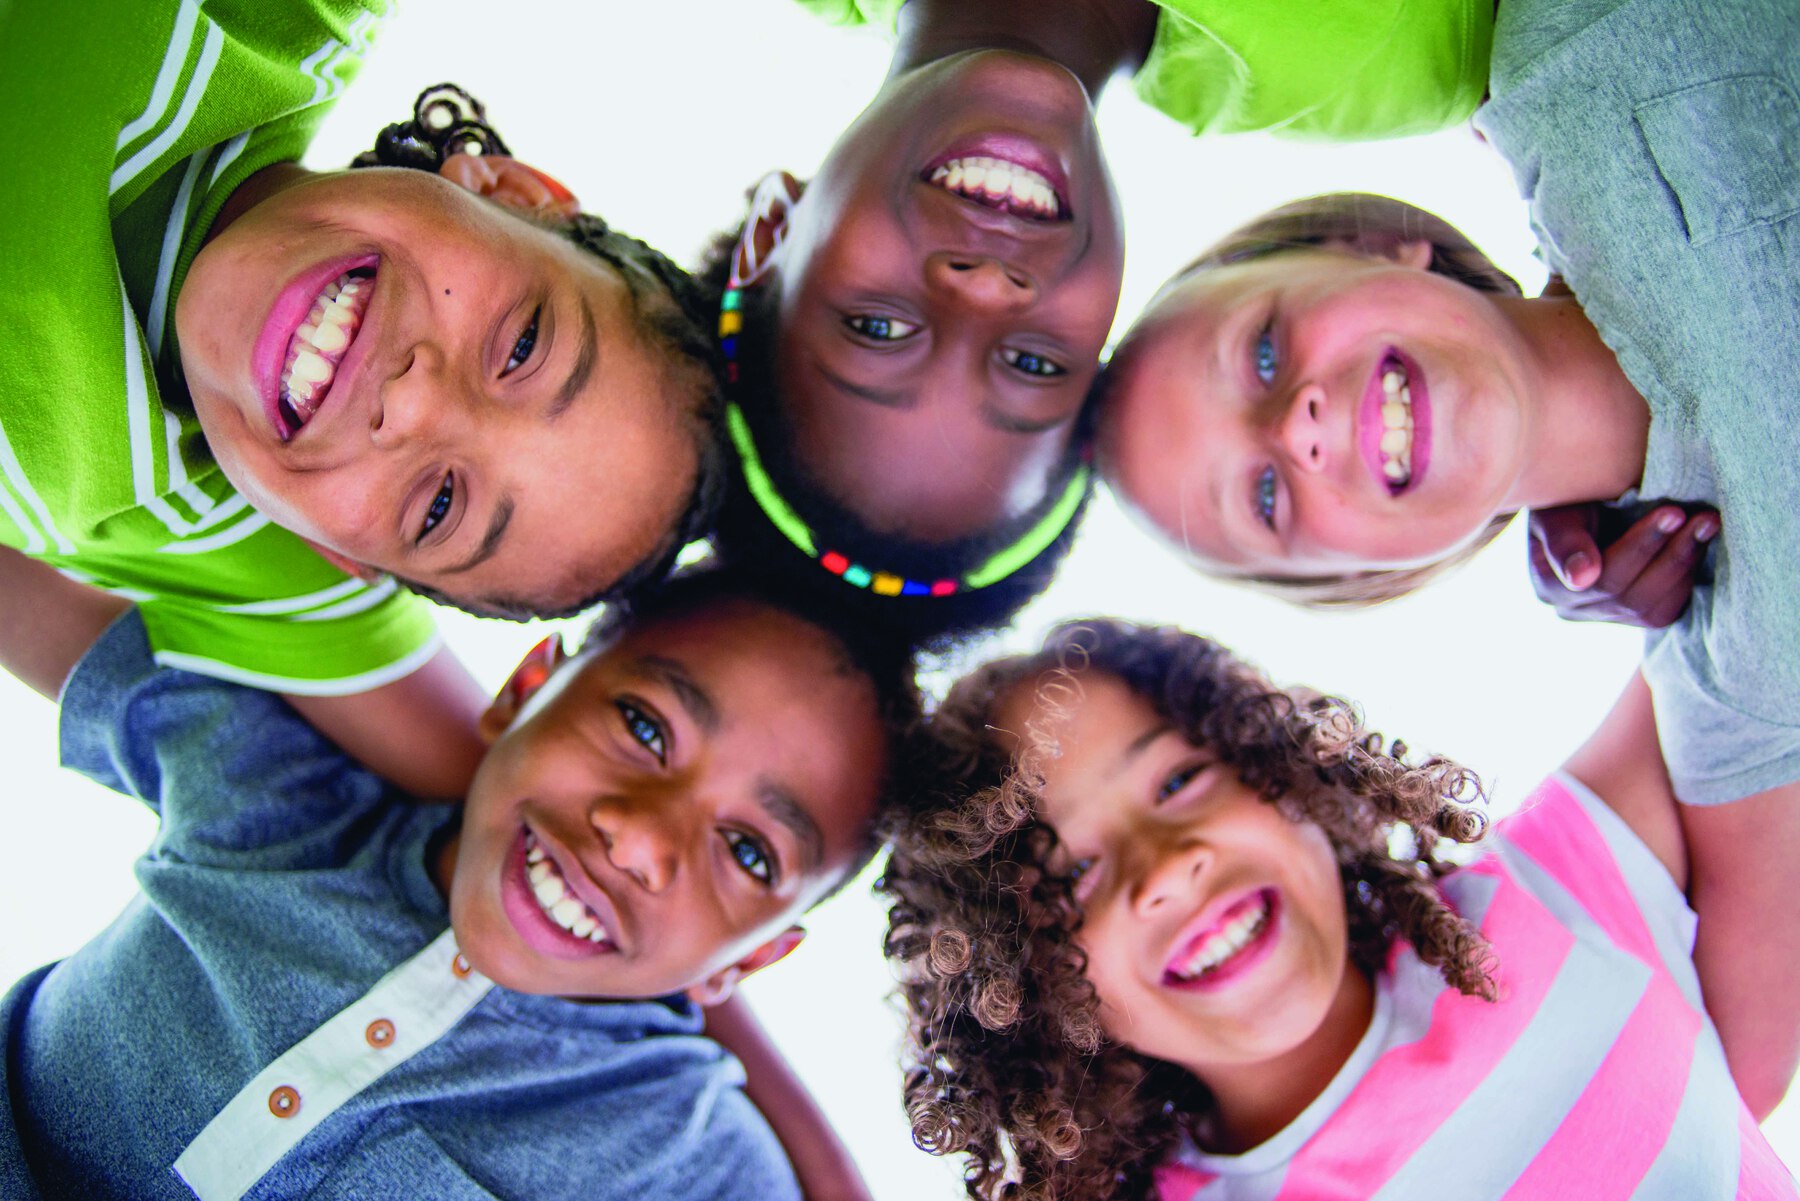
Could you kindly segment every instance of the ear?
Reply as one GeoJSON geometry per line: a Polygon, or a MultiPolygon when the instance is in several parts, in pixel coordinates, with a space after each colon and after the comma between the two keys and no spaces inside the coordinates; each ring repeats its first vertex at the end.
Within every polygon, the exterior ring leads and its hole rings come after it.
{"type": "Polygon", "coordinates": [[[1424,271],[1430,270],[1434,252],[1433,243],[1424,239],[1405,239],[1393,234],[1371,232],[1354,236],[1327,238],[1318,243],[1322,247],[1390,261],[1398,265],[1424,271]]]}
{"type": "Polygon", "coordinates": [[[498,155],[474,155],[459,153],[450,157],[439,168],[439,175],[472,192],[528,214],[546,214],[566,218],[573,217],[580,209],[573,193],[553,177],[516,159],[498,155]]]}
{"type": "Polygon", "coordinates": [[[742,979],[784,958],[802,942],[805,936],[804,928],[793,925],[757,948],[739,962],[717,972],[687,989],[686,994],[693,1002],[703,1007],[710,1007],[721,1003],[730,997],[736,986],[742,979]]]}
{"type": "Polygon", "coordinates": [[[786,236],[790,212],[803,193],[804,187],[787,171],[774,171],[763,177],[752,193],[749,211],[733,257],[730,286],[736,288],[751,286],[767,273],[776,260],[776,253],[786,236]]]}
{"type": "Polygon", "coordinates": [[[527,701],[568,657],[558,634],[552,634],[533,647],[514,669],[478,722],[478,733],[486,745],[492,745],[511,724],[527,701]]]}
{"type": "Polygon", "coordinates": [[[314,552],[341,571],[348,575],[366,582],[370,582],[380,578],[383,573],[380,569],[350,558],[323,545],[306,539],[302,539],[314,552]]]}

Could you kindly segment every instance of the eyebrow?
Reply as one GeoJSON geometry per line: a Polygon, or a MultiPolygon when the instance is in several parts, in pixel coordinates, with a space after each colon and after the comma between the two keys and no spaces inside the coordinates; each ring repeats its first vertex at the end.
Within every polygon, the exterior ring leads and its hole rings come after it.
{"type": "Polygon", "coordinates": [[[1119,754],[1114,765],[1114,774],[1123,774],[1144,751],[1159,738],[1165,734],[1173,731],[1173,726],[1166,722],[1158,722],[1132,740],[1119,754]]]}
{"type": "Polygon", "coordinates": [[[513,515],[514,501],[510,494],[504,494],[494,508],[488,528],[475,552],[462,562],[445,569],[445,574],[453,575],[464,573],[487,561],[495,554],[513,515]]]}
{"type": "Polygon", "coordinates": [[[647,655],[636,660],[635,666],[665,684],[675,694],[677,701],[703,733],[712,736],[718,732],[721,722],[719,711],[711,696],[697,684],[683,663],[667,656],[647,655]]]}
{"type": "Polygon", "coordinates": [[[582,320],[578,353],[571,372],[553,400],[547,412],[547,420],[553,422],[564,414],[587,384],[597,363],[598,353],[596,325],[592,309],[587,296],[582,293],[578,300],[582,320]]]}
{"type": "Polygon", "coordinates": [[[807,873],[817,870],[823,860],[823,835],[817,823],[789,789],[765,777],[758,780],[757,799],[769,816],[788,829],[800,843],[804,858],[801,871],[807,873]]]}

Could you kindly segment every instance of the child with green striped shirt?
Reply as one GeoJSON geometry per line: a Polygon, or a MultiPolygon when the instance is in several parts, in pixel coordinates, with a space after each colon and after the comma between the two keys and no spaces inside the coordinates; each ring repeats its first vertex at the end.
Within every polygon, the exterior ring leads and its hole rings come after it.
{"type": "Polygon", "coordinates": [[[70,6],[22,0],[0,14],[0,105],[19,117],[0,234],[0,326],[9,332],[0,371],[0,541],[137,602],[159,662],[281,692],[348,751],[416,792],[459,793],[479,753],[473,731],[482,693],[436,637],[428,606],[397,584],[482,614],[518,618],[568,613],[662,575],[683,543],[705,528],[711,493],[715,386],[708,335],[684,274],[650,248],[581,213],[561,184],[514,159],[461,92],[437,88],[360,163],[427,169],[312,173],[295,163],[365,52],[387,0],[293,0],[248,14],[195,0],[70,6]]]}

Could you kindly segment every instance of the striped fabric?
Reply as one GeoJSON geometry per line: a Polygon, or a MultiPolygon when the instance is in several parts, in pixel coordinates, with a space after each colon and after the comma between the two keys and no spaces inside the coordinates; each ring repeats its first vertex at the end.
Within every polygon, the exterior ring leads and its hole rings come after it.
{"type": "Polygon", "coordinates": [[[292,0],[249,6],[213,0],[0,0],[0,111],[18,114],[0,231],[0,326],[8,335],[0,369],[0,543],[46,559],[72,576],[136,600],[160,662],[250,685],[315,696],[359,692],[397,679],[419,668],[438,648],[428,606],[392,583],[352,580],[247,504],[213,461],[180,383],[173,314],[188,267],[227,197],[255,170],[300,156],[326,109],[358,69],[388,0],[292,0]]]}
{"type": "Polygon", "coordinates": [[[1456,1198],[1461,1201],[1776,1201],[1800,1198],[1793,1177],[1776,1158],[1737,1095],[1716,1033],[1704,1014],[1691,955],[1695,919],[1661,864],[1608,807],[1572,777],[1558,776],[1542,784],[1521,811],[1497,826],[1495,853],[1446,881],[1446,891],[1462,913],[1477,921],[1497,952],[1500,1001],[1492,1004],[1454,992],[1407,948],[1399,948],[1380,983],[1372,1027],[1335,1081],[1290,1127],[1242,1156],[1214,1156],[1189,1148],[1157,1173],[1161,1201],[1328,1201],[1456,1198]]]}

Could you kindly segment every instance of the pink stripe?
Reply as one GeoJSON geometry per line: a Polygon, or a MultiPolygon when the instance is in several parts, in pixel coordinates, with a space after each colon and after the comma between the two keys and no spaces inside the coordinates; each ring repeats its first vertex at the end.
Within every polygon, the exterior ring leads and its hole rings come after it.
{"type": "Polygon", "coordinates": [[[1660,972],[1661,958],[1635,899],[1603,835],[1578,800],[1553,778],[1541,784],[1519,813],[1500,823],[1498,829],[1574,896],[1613,942],[1660,972]]]}
{"type": "Polygon", "coordinates": [[[1747,1108],[1740,1101],[1738,1127],[1740,1135],[1741,1158],[1736,1201],[1793,1201],[1800,1196],[1793,1176],[1773,1151],[1747,1108]]]}
{"type": "Polygon", "coordinates": [[[1628,1199],[1665,1144],[1684,1097],[1701,1018],[1667,977],[1658,975],[1652,981],[1607,1055],[1557,1130],[1506,1195],[1507,1201],[1555,1197],[1578,1197],[1586,1201],[1628,1199]]]}
{"type": "Polygon", "coordinates": [[[1483,924],[1483,932],[1502,953],[1498,974],[1501,1003],[1494,1004],[1444,988],[1435,1001],[1428,1031],[1418,1042],[1393,1049],[1379,1058],[1341,1106],[1334,1118],[1295,1155],[1279,1201],[1326,1201],[1368,1198],[1400,1168],[1492,1071],[1530,1023],[1574,942],[1572,934],[1490,859],[1464,870],[1497,878],[1498,884],[1483,924]]]}
{"type": "Polygon", "coordinates": [[[1217,1178],[1187,1165],[1176,1162],[1165,1162],[1155,1169],[1153,1179],[1159,1201],[1190,1201],[1200,1190],[1217,1178]]]}

